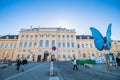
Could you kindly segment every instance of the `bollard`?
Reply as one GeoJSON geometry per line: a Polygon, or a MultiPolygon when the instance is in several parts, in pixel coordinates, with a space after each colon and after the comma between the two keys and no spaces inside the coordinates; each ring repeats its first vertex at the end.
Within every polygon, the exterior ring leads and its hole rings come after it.
{"type": "Polygon", "coordinates": [[[56,75],[55,72],[56,74],[55,69],[53,63],[54,62],[50,62],[50,76],[52,76],[56,75]]]}

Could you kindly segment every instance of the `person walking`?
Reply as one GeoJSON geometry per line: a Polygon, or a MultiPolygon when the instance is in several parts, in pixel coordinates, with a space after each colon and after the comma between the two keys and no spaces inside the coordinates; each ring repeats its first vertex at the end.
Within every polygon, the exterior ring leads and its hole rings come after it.
{"type": "Polygon", "coordinates": [[[22,60],[22,67],[21,65],[22,69],[22,73],[25,69],[25,65],[27,64],[27,59],[26,58],[22,60]]]}
{"type": "Polygon", "coordinates": [[[16,66],[17,64],[17,70],[18,72],[21,64],[21,61],[19,57],[16,61],[17,62],[16,66]]]}
{"type": "Polygon", "coordinates": [[[75,68],[78,72],[77,61],[78,60],[74,59],[73,64],[74,65],[73,70],[75,70],[75,68]]]}

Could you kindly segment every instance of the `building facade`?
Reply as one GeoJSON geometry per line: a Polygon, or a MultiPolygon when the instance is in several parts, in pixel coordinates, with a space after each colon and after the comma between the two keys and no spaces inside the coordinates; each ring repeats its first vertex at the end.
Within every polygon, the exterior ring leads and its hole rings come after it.
{"type": "MultiPolygon", "coordinates": [[[[44,60],[48,60],[48,59],[51,55],[55,55],[55,58],[58,60],[70,60],[74,58],[81,59],[90,59],[91,56],[99,56],[103,55],[104,51],[99,51],[95,48],[94,43],[94,39],[89,35],[76,35],[75,29],[57,28],[32,28],[28,29],[22,29],[19,31],[19,35],[11,35],[1,36],[0,39],[0,59],[5,59],[16,60],[16,58],[26,58],[29,60],[42,61],[44,58],[44,60]],[[53,47],[57,48],[54,50],[52,50],[53,47]]],[[[116,54],[120,53],[120,41],[117,41],[113,40],[111,45],[112,45],[110,52],[116,54]]]]}

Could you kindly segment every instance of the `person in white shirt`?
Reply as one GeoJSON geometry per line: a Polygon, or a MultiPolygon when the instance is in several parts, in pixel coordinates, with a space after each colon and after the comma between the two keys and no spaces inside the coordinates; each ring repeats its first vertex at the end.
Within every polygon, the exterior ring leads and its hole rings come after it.
{"type": "Polygon", "coordinates": [[[73,62],[74,65],[73,70],[75,70],[75,68],[78,72],[77,61],[75,58],[73,62]]]}

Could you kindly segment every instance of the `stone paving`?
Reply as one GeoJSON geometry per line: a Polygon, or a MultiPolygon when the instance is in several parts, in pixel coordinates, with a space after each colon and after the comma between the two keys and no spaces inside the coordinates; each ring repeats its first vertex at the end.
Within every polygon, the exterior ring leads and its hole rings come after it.
{"type": "Polygon", "coordinates": [[[48,66],[50,66],[48,62],[38,62],[30,63],[25,66],[25,70],[23,73],[21,70],[19,71],[16,70],[16,66],[9,66],[5,68],[0,69],[0,80],[120,80],[120,66],[118,70],[108,71],[106,69],[106,65],[104,64],[97,64],[92,66],[94,67],[90,68],[87,68],[83,66],[78,66],[79,70],[77,71],[72,70],[73,66],[74,65],[70,63],[72,62],[61,62],[57,61],[56,63],[55,61],[55,69],[57,72],[58,73],[54,76],[50,76],[49,70],[50,72],[50,67],[48,66]]]}
{"type": "Polygon", "coordinates": [[[81,66],[78,66],[79,70],[77,71],[75,71],[71,68],[73,68],[73,64],[72,64],[69,62],[57,62],[56,65],[57,63],[57,67],[59,74],[60,72],[60,76],[61,80],[120,80],[120,66],[118,70],[115,70],[111,72],[110,71],[106,71],[106,65],[104,64],[97,64],[92,66],[94,67],[90,68],[87,68],[83,66],[79,65],[81,66]]]}

